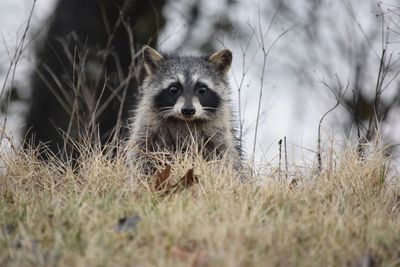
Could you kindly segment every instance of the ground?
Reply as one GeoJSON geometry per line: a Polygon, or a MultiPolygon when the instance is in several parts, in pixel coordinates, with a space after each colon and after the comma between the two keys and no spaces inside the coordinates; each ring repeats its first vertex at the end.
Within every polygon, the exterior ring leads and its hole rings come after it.
{"type": "Polygon", "coordinates": [[[323,171],[318,173],[312,164],[301,171],[292,171],[287,176],[274,167],[265,168],[260,174],[251,176],[247,174],[245,181],[241,181],[237,173],[220,162],[184,161],[172,166],[172,177],[177,181],[187,169],[193,167],[198,182],[190,186],[183,186],[173,192],[164,192],[154,187],[154,181],[142,180],[135,166],[126,166],[123,156],[111,159],[93,150],[82,158],[79,166],[73,170],[69,165],[56,160],[45,163],[37,160],[34,153],[21,152],[2,154],[4,166],[0,171],[0,266],[400,266],[400,202],[399,177],[390,170],[390,161],[379,151],[372,152],[368,157],[360,159],[351,148],[337,154],[333,153],[325,159],[323,171]]]}

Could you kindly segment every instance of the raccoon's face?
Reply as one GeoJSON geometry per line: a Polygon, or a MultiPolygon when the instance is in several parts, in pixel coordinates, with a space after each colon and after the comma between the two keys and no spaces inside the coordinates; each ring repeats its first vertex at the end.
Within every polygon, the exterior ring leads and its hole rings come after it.
{"type": "Polygon", "coordinates": [[[152,106],[159,117],[166,120],[201,121],[213,120],[217,115],[219,109],[229,94],[229,90],[227,82],[227,72],[231,64],[232,56],[230,50],[223,50],[214,54],[209,57],[195,57],[185,56],[181,57],[173,56],[163,56],[153,49],[149,47],[145,47],[143,51],[143,56],[147,73],[143,89],[148,96],[152,106]]]}
{"type": "Polygon", "coordinates": [[[215,114],[221,102],[221,97],[204,83],[200,81],[190,81],[188,82],[174,81],[159,92],[154,98],[154,107],[159,110],[164,118],[174,118],[186,120],[204,120],[211,119],[215,114]]]}

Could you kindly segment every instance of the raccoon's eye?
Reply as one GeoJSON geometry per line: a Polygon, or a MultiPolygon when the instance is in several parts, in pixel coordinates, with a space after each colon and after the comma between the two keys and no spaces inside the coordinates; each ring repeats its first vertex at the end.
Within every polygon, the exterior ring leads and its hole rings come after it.
{"type": "Polygon", "coordinates": [[[169,93],[174,95],[178,93],[179,92],[179,88],[175,86],[170,86],[168,89],[168,91],[169,93]]]}
{"type": "Polygon", "coordinates": [[[203,95],[207,93],[208,92],[208,88],[204,86],[202,88],[201,86],[198,90],[198,93],[201,95],[203,95]]]}

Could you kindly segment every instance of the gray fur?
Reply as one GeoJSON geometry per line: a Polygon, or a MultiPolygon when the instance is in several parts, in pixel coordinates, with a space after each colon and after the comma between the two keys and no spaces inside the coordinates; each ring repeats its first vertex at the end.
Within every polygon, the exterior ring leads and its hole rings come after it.
{"type": "Polygon", "coordinates": [[[185,153],[189,152],[200,153],[207,160],[224,157],[236,167],[240,166],[240,153],[237,140],[234,135],[234,128],[232,124],[232,113],[230,105],[230,90],[227,74],[231,61],[231,54],[227,49],[208,57],[183,56],[171,55],[162,55],[151,48],[145,46],[143,54],[147,74],[140,89],[140,100],[134,112],[133,120],[130,129],[130,139],[128,143],[130,160],[145,160],[144,165],[149,172],[154,172],[156,164],[153,155],[175,153],[185,153]],[[172,109],[160,111],[154,105],[154,97],[172,83],[181,81],[189,79],[193,82],[201,81],[214,91],[220,98],[220,105],[212,114],[205,110],[191,119],[183,118],[179,112],[172,109]]]}

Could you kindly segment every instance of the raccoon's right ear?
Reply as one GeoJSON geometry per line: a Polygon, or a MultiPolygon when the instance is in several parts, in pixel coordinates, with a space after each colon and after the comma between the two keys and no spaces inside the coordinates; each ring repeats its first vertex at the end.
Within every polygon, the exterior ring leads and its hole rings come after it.
{"type": "Polygon", "coordinates": [[[163,56],[154,49],[146,45],[142,49],[142,57],[145,68],[148,75],[151,75],[156,69],[159,65],[162,60],[164,59],[163,56]]]}
{"type": "Polygon", "coordinates": [[[209,57],[209,59],[211,62],[216,68],[219,71],[224,75],[227,75],[228,70],[229,71],[232,61],[232,53],[230,50],[226,49],[216,52],[209,57]]]}

